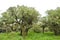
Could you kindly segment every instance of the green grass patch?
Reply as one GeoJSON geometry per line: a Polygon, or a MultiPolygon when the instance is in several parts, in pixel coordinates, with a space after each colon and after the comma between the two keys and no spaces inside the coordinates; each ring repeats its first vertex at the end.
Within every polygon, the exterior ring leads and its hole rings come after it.
{"type": "Polygon", "coordinates": [[[9,33],[0,33],[0,40],[60,40],[60,36],[55,36],[53,33],[49,32],[43,34],[41,33],[29,32],[28,31],[28,35],[23,39],[23,37],[19,35],[21,33],[17,32],[13,32],[9,33]]]}

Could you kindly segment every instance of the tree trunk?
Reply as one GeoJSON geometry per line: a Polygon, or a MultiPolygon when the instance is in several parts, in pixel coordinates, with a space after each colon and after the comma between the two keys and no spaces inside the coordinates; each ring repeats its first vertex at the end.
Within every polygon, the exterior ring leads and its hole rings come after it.
{"type": "Polygon", "coordinates": [[[44,29],[45,29],[43,26],[43,32],[44,34],[44,29]]]}
{"type": "Polygon", "coordinates": [[[55,35],[57,35],[57,33],[58,32],[54,31],[55,35]]]}
{"type": "Polygon", "coordinates": [[[27,28],[25,30],[27,36],[28,32],[28,29],[27,28]]]}
{"type": "Polygon", "coordinates": [[[26,36],[28,31],[25,30],[27,29],[23,26],[21,29],[21,34],[24,38],[26,36]]]}
{"type": "Polygon", "coordinates": [[[19,31],[21,31],[20,34],[22,37],[22,30],[19,31]]]}
{"type": "Polygon", "coordinates": [[[58,35],[58,34],[57,30],[54,30],[54,34],[57,35],[58,35]]]}

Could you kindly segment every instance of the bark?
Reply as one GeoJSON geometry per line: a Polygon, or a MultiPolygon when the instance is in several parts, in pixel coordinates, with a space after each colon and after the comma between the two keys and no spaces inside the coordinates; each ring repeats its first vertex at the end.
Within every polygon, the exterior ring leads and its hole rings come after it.
{"type": "Polygon", "coordinates": [[[20,35],[22,36],[22,31],[21,29],[20,35]]]}
{"type": "Polygon", "coordinates": [[[54,29],[54,34],[57,35],[57,31],[55,30],[54,29]]]}
{"type": "Polygon", "coordinates": [[[28,31],[26,29],[23,25],[21,28],[21,34],[20,35],[24,37],[26,36],[28,31]]]}
{"type": "Polygon", "coordinates": [[[44,34],[44,29],[45,29],[43,26],[43,32],[44,34]]]}
{"type": "Polygon", "coordinates": [[[54,34],[56,35],[60,35],[60,34],[59,30],[54,30],[54,34]]]}

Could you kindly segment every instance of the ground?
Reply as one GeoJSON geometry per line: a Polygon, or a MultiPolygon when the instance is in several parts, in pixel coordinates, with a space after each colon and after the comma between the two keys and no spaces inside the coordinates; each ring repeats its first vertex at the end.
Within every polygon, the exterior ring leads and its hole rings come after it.
{"type": "Polygon", "coordinates": [[[47,32],[43,34],[41,33],[29,32],[27,36],[23,39],[23,37],[19,35],[21,33],[17,32],[13,32],[9,33],[0,33],[0,40],[60,40],[60,36],[56,36],[52,33],[51,32],[47,32]]]}

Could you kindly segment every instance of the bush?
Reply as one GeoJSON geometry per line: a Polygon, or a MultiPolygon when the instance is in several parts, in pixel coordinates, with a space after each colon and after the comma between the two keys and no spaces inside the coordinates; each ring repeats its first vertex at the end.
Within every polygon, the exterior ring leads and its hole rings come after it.
{"type": "Polygon", "coordinates": [[[33,29],[34,32],[39,33],[41,32],[41,27],[39,25],[35,24],[32,29],[33,29]]]}

